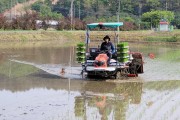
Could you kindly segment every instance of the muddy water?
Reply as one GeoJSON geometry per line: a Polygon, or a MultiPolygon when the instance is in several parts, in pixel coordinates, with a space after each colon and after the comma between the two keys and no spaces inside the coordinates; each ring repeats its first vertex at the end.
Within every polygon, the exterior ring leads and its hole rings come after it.
{"type": "Polygon", "coordinates": [[[179,46],[151,45],[130,44],[131,51],[135,51],[142,52],[144,56],[144,74],[140,74],[138,78],[130,78],[126,80],[112,80],[102,81],[94,79],[92,80],[82,79],[80,75],[76,74],[72,74],[74,69],[76,69],[78,73],[80,68],[75,62],[75,53],[74,48],[39,48],[17,49],[0,49],[0,120],[31,120],[35,119],[40,120],[161,120],[178,120],[180,117],[180,99],[180,51],[179,46]],[[67,68],[71,68],[71,71],[65,79],[60,76],[53,74],[59,71],[62,67],[67,68]],[[149,53],[153,53],[155,58],[153,59],[148,56],[149,53]]]}

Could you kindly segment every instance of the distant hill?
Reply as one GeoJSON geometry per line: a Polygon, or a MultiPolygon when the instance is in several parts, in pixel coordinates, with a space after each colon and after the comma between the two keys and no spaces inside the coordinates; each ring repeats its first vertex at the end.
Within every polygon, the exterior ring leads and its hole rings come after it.
{"type": "Polygon", "coordinates": [[[12,7],[13,8],[6,10],[7,11],[3,12],[3,15],[7,17],[8,18],[14,18],[15,16],[19,16],[25,13],[26,10],[30,11],[28,10],[30,10],[30,6],[37,1],[39,0],[32,0],[22,3],[18,3],[12,7]]]}

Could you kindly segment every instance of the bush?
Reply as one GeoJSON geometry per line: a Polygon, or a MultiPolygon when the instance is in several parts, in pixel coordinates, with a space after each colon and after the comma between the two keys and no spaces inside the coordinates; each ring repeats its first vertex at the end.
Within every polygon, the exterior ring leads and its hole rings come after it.
{"type": "Polygon", "coordinates": [[[146,30],[151,29],[151,26],[149,22],[141,22],[141,28],[142,30],[146,30]]]}
{"type": "Polygon", "coordinates": [[[12,29],[16,30],[14,29],[20,29],[20,28],[19,24],[20,26],[20,21],[17,17],[15,20],[14,18],[11,24],[12,24],[12,29]]]}
{"type": "Polygon", "coordinates": [[[7,21],[6,17],[1,14],[0,15],[0,29],[4,29],[5,24],[7,21]]]}
{"type": "Polygon", "coordinates": [[[76,18],[75,20],[75,24],[74,29],[77,30],[85,30],[85,26],[86,26],[85,22],[84,22],[81,20],[76,18]]]}
{"type": "Polygon", "coordinates": [[[85,28],[85,22],[82,21],[82,20],[75,18],[73,18],[74,22],[72,23],[75,23],[71,26],[71,22],[70,18],[62,18],[64,19],[60,19],[58,23],[59,23],[57,26],[57,30],[65,30],[63,29],[68,30],[70,30],[72,26],[73,29],[78,30],[84,30],[85,28]]]}
{"type": "Polygon", "coordinates": [[[176,12],[175,14],[175,18],[172,23],[173,23],[173,25],[177,27],[179,30],[180,28],[180,12],[176,12]]]}
{"type": "Polygon", "coordinates": [[[49,26],[44,19],[42,22],[42,28],[45,30],[47,30],[49,26]]]}
{"type": "Polygon", "coordinates": [[[178,41],[178,37],[175,35],[171,37],[163,37],[155,36],[147,37],[146,40],[148,41],[155,42],[153,41],[162,42],[177,42],[178,41]]]}
{"type": "Polygon", "coordinates": [[[16,30],[14,29],[32,30],[36,30],[36,21],[38,17],[38,14],[34,12],[30,13],[31,12],[26,12],[26,14],[22,15],[24,16],[14,18],[11,23],[12,29],[16,30]]]}
{"type": "Polygon", "coordinates": [[[3,29],[6,30],[11,30],[12,28],[12,26],[11,21],[6,21],[4,24],[4,25],[3,29]]]}
{"type": "Polygon", "coordinates": [[[124,31],[137,30],[138,28],[139,27],[134,24],[136,23],[130,22],[124,22],[124,24],[121,28],[120,26],[120,30],[124,31]]]}
{"type": "Polygon", "coordinates": [[[58,23],[59,23],[57,26],[57,30],[65,30],[63,29],[67,30],[70,30],[71,28],[71,22],[69,18],[62,18],[64,19],[60,19],[58,23]]]}
{"type": "Polygon", "coordinates": [[[165,41],[170,42],[177,42],[178,40],[178,36],[177,35],[173,35],[173,36],[165,41]]]}

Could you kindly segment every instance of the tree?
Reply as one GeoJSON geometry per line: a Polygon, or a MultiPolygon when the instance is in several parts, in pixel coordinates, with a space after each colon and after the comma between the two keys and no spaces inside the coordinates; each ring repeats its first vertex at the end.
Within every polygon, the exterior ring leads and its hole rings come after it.
{"type": "Polygon", "coordinates": [[[174,18],[174,13],[170,11],[150,11],[152,12],[147,12],[142,15],[142,21],[151,23],[152,27],[157,27],[161,19],[164,19],[169,22],[173,22],[172,21],[174,18]]]}
{"type": "Polygon", "coordinates": [[[160,4],[159,0],[147,0],[146,3],[147,4],[143,7],[147,9],[144,11],[147,11],[158,10],[158,9],[160,5],[160,4]]]}
{"type": "Polygon", "coordinates": [[[69,0],[63,1],[59,0],[61,1],[56,2],[58,3],[52,7],[52,12],[54,12],[61,13],[63,16],[68,17],[69,16],[70,2],[69,0]]]}
{"type": "Polygon", "coordinates": [[[52,4],[52,0],[44,0],[44,4],[45,4],[49,6],[53,5],[52,4]]]}
{"type": "Polygon", "coordinates": [[[63,17],[62,14],[54,12],[52,12],[50,7],[46,5],[41,5],[40,8],[40,17],[43,19],[59,19],[63,17]]]}
{"type": "Polygon", "coordinates": [[[0,29],[4,28],[4,26],[7,21],[6,17],[1,14],[0,15],[0,29]]]}
{"type": "Polygon", "coordinates": [[[173,25],[177,27],[179,30],[180,28],[180,13],[178,12],[176,12],[175,15],[175,19],[173,21],[173,25]]]}
{"type": "Polygon", "coordinates": [[[51,8],[50,7],[46,5],[42,5],[41,7],[40,5],[40,17],[45,18],[49,18],[50,20],[51,16],[51,8]]]}
{"type": "Polygon", "coordinates": [[[38,1],[34,3],[31,7],[31,9],[37,11],[35,12],[40,12],[41,5],[44,3],[42,1],[38,1]]]}

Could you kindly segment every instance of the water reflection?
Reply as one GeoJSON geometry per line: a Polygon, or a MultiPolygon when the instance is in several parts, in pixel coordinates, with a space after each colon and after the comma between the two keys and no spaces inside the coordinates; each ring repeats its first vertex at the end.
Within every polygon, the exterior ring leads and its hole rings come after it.
{"type": "Polygon", "coordinates": [[[60,63],[68,66],[69,62],[75,63],[75,55],[74,47],[63,47],[58,48],[48,47],[40,48],[31,48],[13,49],[0,49],[0,56],[3,55],[7,59],[16,59],[24,61],[32,62],[40,64],[60,64],[60,63]],[[72,57],[73,55],[74,57],[72,57]]]}
{"type": "Polygon", "coordinates": [[[112,81],[108,82],[104,81],[91,81],[63,79],[48,74],[42,71],[39,71],[33,74],[29,75],[25,77],[20,77],[13,79],[9,79],[0,80],[0,97],[1,101],[0,106],[0,114],[1,114],[0,118],[9,119],[19,120],[19,118],[29,120],[33,119],[34,113],[39,120],[48,119],[61,119],[61,118],[74,120],[78,119],[97,120],[117,120],[121,119],[136,120],[141,120],[145,119],[149,120],[153,117],[155,119],[159,118],[163,118],[163,116],[167,116],[168,119],[172,117],[177,119],[179,114],[175,113],[179,111],[179,107],[180,104],[178,99],[180,95],[180,81],[170,81],[148,82],[144,83],[140,82],[127,82],[119,83],[112,81]],[[166,109],[162,106],[168,106],[168,109],[166,109]],[[155,113],[157,116],[152,117],[155,113]],[[167,112],[169,116],[166,115],[167,112]],[[161,112],[166,111],[163,113],[161,112]]]}
{"type": "Polygon", "coordinates": [[[81,96],[76,96],[75,99],[75,113],[76,117],[80,117],[84,118],[85,117],[90,118],[90,116],[94,118],[98,117],[98,119],[105,120],[107,120],[109,118],[117,120],[122,119],[120,120],[126,119],[126,113],[129,104],[139,104],[141,100],[142,88],[142,83],[135,83],[137,82],[131,83],[132,82],[127,83],[123,83],[119,84],[115,83],[99,82],[100,83],[94,82],[88,82],[84,85],[83,90],[84,88],[85,92],[81,93],[81,96]],[[95,112],[90,110],[92,110],[92,109],[97,111],[94,113],[95,112]]]}
{"type": "MultiPolygon", "coordinates": [[[[23,93],[23,97],[17,97],[21,100],[27,97],[27,98],[32,99],[39,94],[41,99],[27,103],[25,101],[22,103],[16,103],[17,106],[11,106],[11,108],[15,109],[22,108],[28,105],[28,109],[32,109],[37,111],[41,108],[41,112],[47,113],[47,109],[52,109],[54,112],[54,108],[49,107],[52,106],[56,106],[60,111],[63,110],[63,112],[59,113],[56,112],[54,113],[63,116],[69,111],[74,111],[74,115],[69,118],[75,119],[79,118],[86,119],[103,119],[112,118],[117,120],[126,118],[126,112],[128,108],[129,104],[139,104],[141,100],[142,88],[142,83],[138,82],[119,83],[98,81],[69,80],[57,78],[47,74],[41,71],[41,72],[31,75],[14,79],[9,79],[1,80],[0,89],[0,97],[2,101],[0,107],[5,109],[10,109],[9,105],[5,104],[8,102],[1,96],[6,93],[8,97],[9,95],[8,91],[14,92],[10,96],[21,96],[23,93]],[[54,96],[52,99],[46,98],[42,95],[46,93],[46,96],[50,96],[54,96]],[[47,104],[51,105],[43,110],[42,111],[42,107],[47,104]],[[62,108],[63,104],[71,105],[70,109],[67,106],[62,108]],[[46,99],[46,103],[42,105],[42,99],[46,99]],[[65,95],[61,95],[55,96],[53,94],[59,94],[63,93],[65,95]],[[67,104],[67,101],[72,102],[67,104]],[[66,103],[64,100],[65,97],[66,103]],[[57,106],[60,105],[60,107],[57,106]]],[[[8,101],[12,104],[17,99],[16,97],[13,99],[8,101]]],[[[17,116],[21,116],[16,114],[9,112],[3,114],[8,115],[13,114],[17,116]]],[[[48,119],[49,114],[44,116],[48,119]]],[[[27,114],[31,114],[31,112],[26,112],[27,114]]],[[[28,116],[27,119],[31,119],[28,116]]],[[[18,111],[22,112],[21,109],[18,111]]],[[[12,116],[8,118],[13,118],[12,116]]],[[[1,109],[0,113],[2,113],[1,109]]],[[[50,115],[52,117],[54,115],[50,115]]],[[[67,118],[70,116],[66,116],[67,118]]]]}

